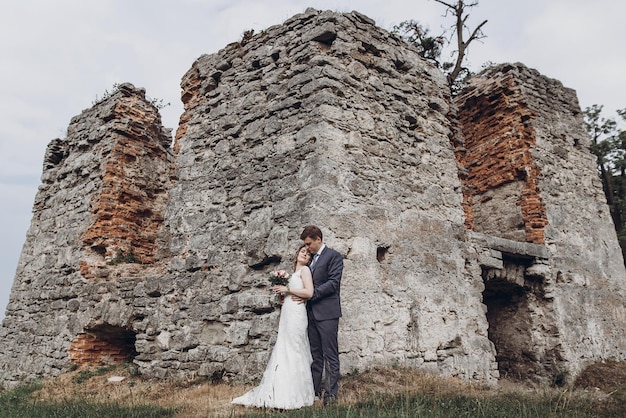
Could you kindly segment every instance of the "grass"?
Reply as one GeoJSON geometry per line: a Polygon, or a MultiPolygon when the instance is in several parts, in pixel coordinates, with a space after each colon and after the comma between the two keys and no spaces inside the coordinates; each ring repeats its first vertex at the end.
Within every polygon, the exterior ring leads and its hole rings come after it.
{"type": "Polygon", "coordinates": [[[447,418],[502,417],[511,418],[564,417],[570,418],[589,417],[613,417],[624,416],[623,408],[619,416],[616,411],[600,411],[592,404],[583,401],[571,402],[562,402],[561,398],[557,397],[534,398],[530,397],[510,395],[504,396],[477,398],[461,396],[440,396],[412,394],[414,395],[403,394],[395,396],[376,396],[354,405],[338,405],[330,408],[314,410],[314,414],[309,410],[281,413],[269,411],[250,411],[245,417],[318,417],[322,418],[331,417],[359,417],[400,418],[404,417],[447,418]]]}
{"type": "Polygon", "coordinates": [[[318,405],[294,411],[278,411],[247,408],[231,405],[230,400],[250,389],[251,385],[235,385],[205,381],[187,382],[169,382],[147,379],[137,375],[130,366],[104,367],[76,370],[37,385],[23,386],[10,391],[0,392],[0,417],[174,417],[317,417],[321,418],[350,417],[420,417],[429,418],[496,417],[519,418],[554,417],[583,418],[626,417],[626,363],[600,363],[584,370],[573,384],[560,387],[532,387],[502,380],[497,387],[466,383],[454,378],[444,378],[402,368],[378,369],[342,377],[339,402],[327,408],[318,405]],[[110,382],[112,376],[124,377],[122,381],[110,382]]]}
{"type": "Polygon", "coordinates": [[[41,385],[29,385],[20,387],[11,391],[0,392],[0,416],[8,418],[55,417],[74,417],[78,418],[89,417],[149,418],[164,417],[174,417],[175,410],[151,405],[137,405],[129,406],[114,402],[97,402],[79,398],[68,398],[55,401],[42,401],[32,394],[41,389],[41,385]]]}
{"type": "MultiPolygon", "coordinates": [[[[283,413],[267,410],[248,410],[245,417],[317,417],[321,418],[340,417],[378,417],[467,418],[484,417],[529,418],[546,417],[581,418],[626,417],[626,403],[622,402],[626,390],[626,364],[622,371],[614,374],[613,383],[602,390],[596,386],[585,386],[588,382],[578,381],[570,387],[529,387],[516,383],[503,381],[497,388],[465,383],[456,380],[421,374],[414,371],[398,369],[375,370],[342,379],[342,389],[345,399],[340,403],[329,408],[313,408],[283,413]]],[[[603,380],[607,368],[616,371],[615,367],[601,365],[600,367],[587,369],[586,373],[593,375],[596,383],[603,380]]]]}
{"type": "Polygon", "coordinates": [[[103,366],[95,368],[86,368],[79,371],[72,379],[74,383],[79,384],[91,379],[91,377],[104,375],[109,372],[117,368],[113,365],[106,365],[108,366],[103,366]]]}

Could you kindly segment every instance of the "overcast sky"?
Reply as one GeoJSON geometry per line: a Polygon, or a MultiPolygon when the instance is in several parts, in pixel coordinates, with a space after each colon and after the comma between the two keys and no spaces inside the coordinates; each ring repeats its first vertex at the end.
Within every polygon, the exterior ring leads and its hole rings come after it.
{"type": "MultiPolygon", "coordinates": [[[[91,105],[116,83],[130,82],[146,89],[147,96],[172,103],[161,111],[165,127],[176,129],[181,110],[179,80],[201,54],[216,52],[231,42],[238,41],[245,30],[254,29],[257,33],[311,7],[344,12],[356,10],[374,19],[381,28],[389,29],[403,20],[415,19],[437,33],[451,22],[442,17],[443,7],[431,0],[164,0],[0,0],[0,319],[4,315],[18,260],[30,222],[34,197],[40,182],[44,150],[51,139],[64,137],[70,119],[91,105]]],[[[623,45],[626,1],[620,0],[479,0],[479,5],[471,10],[469,26],[473,27],[483,20],[489,20],[484,29],[486,39],[470,46],[468,66],[476,72],[484,63],[521,62],[577,91],[582,109],[595,103],[604,105],[608,116],[614,116],[614,110],[626,107],[626,56],[623,45]]]]}

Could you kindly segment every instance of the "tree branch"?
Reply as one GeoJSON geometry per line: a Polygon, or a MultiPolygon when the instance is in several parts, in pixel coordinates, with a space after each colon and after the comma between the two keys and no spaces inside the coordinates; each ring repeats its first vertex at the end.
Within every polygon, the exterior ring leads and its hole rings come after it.
{"type": "Polygon", "coordinates": [[[475,28],[467,42],[468,45],[472,40],[477,39],[481,39],[485,36],[481,34],[480,38],[478,35],[482,26],[484,26],[488,21],[489,20],[484,20],[482,23],[475,28]]]}

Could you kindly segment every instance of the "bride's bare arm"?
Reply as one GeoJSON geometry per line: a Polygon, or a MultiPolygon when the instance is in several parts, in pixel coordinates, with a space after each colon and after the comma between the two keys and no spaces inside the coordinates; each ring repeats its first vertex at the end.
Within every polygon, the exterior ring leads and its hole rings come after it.
{"type": "Polygon", "coordinates": [[[308,299],[312,297],[314,289],[313,286],[312,275],[310,269],[306,266],[301,269],[301,276],[303,283],[303,289],[298,289],[299,293],[295,295],[304,299],[308,299]]]}

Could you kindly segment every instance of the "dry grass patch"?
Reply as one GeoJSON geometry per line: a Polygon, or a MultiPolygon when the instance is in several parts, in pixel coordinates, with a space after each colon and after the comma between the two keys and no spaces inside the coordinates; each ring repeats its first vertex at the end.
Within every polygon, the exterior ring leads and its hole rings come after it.
{"type": "MultiPolygon", "coordinates": [[[[79,370],[71,372],[45,382],[40,390],[32,395],[39,400],[52,402],[81,399],[93,402],[116,402],[124,406],[153,405],[177,410],[175,417],[236,417],[254,410],[230,404],[231,400],[251,389],[252,385],[234,385],[223,383],[211,383],[207,381],[185,382],[175,382],[144,378],[135,374],[132,367],[118,367],[114,369],[79,370]],[[112,382],[108,379],[114,376],[124,377],[122,381],[112,382]]],[[[353,406],[371,397],[423,394],[444,398],[467,397],[486,400],[511,395],[541,399],[558,397],[560,403],[573,402],[584,397],[594,402],[598,400],[622,400],[621,396],[626,393],[626,363],[606,364],[602,363],[589,368],[581,374],[575,385],[565,388],[534,388],[518,383],[501,380],[497,387],[480,384],[471,384],[455,378],[445,378],[410,369],[401,368],[373,369],[362,373],[344,376],[340,382],[340,397],[338,406],[353,406]]],[[[321,408],[320,404],[312,408],[321,408]]]]}
{"type": "Polygon", "coordinates": [[[484,385],[476,385],[461,381],[457,378],[446,378],[410,369],[402,368],[380,369],[376,368],[358,374],[342,377],[340,390],[342,401],[349,404],[355,403],[373,394],[386,394],[393,395],[402,393],[411,394],[419,393],[428,394],[450,394],[455,395],[459,394],[472,395],[489,392],[490,388],[484,385]]]}
{"type": "Polygon", "coordinates": [[[593,393],[598,397],[616,405],[626,405],[626,363],[622,362],[608,361],[604,362],[592,364],[587,367],[579,374],[574,383],[575,388],[593,393]]]}
{"type": "MultiPolygon", "coordinates": [[[[222,383],[198,382],[176,382],[147,379],[133,375],[132,368],[120,367],[100,373],[97,368],[73,371],[45,382],[40,390],[33,394],[39,400],[53,402],[72,399],[83,399],[96,402],[117,402],[123,405],[133,406],[147,404],[176,409],[178,417],[209,417],[236,416],[244,414],[250,410],[243,407],[230,404],[231,400],[251,389],[253,385],[234,385],[222,383]],[[122,381],[111,383],[108,379],[114,376],[125,377],[122,381]]],[[[358,374],[344,376],[340,383],[340,405],[353,405],[374,394],[385,395],[396,395],[401,393],[460,394],[470,395],[490,392],[488,387],[476,385],[471,385],[454,378],[444,378],[409,369],[395,368],[391,369],[374,369],[358,374]]]]}
{"type": "Polygon", "coordinates": [[[620,363],[612,361],[592,364],[580,373],[575,382],[575,387],[586,388],[597,388],[603,391],[610,392],[619,389],[626,389],[626,363],[620,363]]]}
{"type": "Polygon", "coordinates": [[[231,399],[249,390],[250,386],[219,384],[212,384],[208,382],[174,382],[143,378],[138,376],[132,376],[128,368],[120,367],[102,374],[98,374],[85,380],[80,377],[84,370],[70,372],[45,382],[40,390],[36,391],[33,396],[38,400],[52,402],[74,399],[83,399],[95,402],[116,402],[122,405],[133,406],[147,404],[170,408],[174,408],[177,412],[176,417],[208,417],[233,416],[236,409],[230,403],[231,399]],[[109,377],[125,377],[122,381],[110,382],[109,377]]]}

